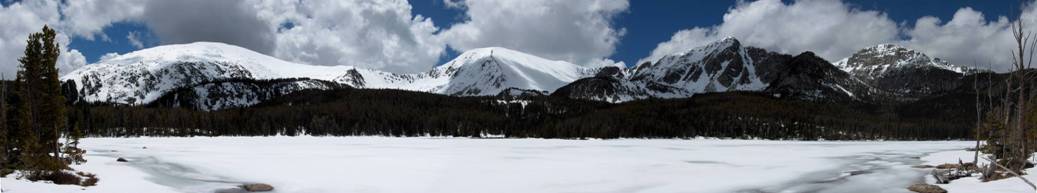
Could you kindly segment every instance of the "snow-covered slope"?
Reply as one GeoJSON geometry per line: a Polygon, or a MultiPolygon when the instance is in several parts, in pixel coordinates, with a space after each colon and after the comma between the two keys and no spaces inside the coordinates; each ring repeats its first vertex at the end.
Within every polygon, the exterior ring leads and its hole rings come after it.
{"type": "Polygon", "coordinates": [[[85,66],[62,77],[63,80],[74,80],[83,100],[93,102],[108,102],[124,104],[143,104],[151,102],[171,90],[211,81],[227,79],[273,79],[299,77],[319,79],[330,79],[353,68],[346,66],[319,66],[298,64],[284,61],[243,48],[227,44],[206,42],[188,44],[168,45],[141,50],[101,61],[95,64],[85,66]]]}
{"type": "Polygon", "coordinates": [[[360,88],[382,88],[408,90],[451,95],[470,96],[478,96],[495,95],[508,88],[516,88],[525,90],[552,91],[579,78],[592,76],[599,69],[585,67],[562,61],[555,61],[504,48],[491,47],[470,50],[461,54],[456,58],[427,72],[411,74],[401,74],[361,69],[351,70],[331,80],[360,88]]]}
{"type": "Polygon", "coordinates": [[[551,91],[581,78],[593,75],[597,69],[584,67],[562,61],[553,61],[509,49],[493,47],[470,50],[462,54],[455,59],[439,67],[429,73],[431,77],[449,77],[448,82],[435,90],[436,93],[455,95],[488,95],[497,94],[508,88],[517,88],[530,90],[551,91]]]}
{"type": "MultiPolygon", "coordinates": [[[[216,81],[231,79],[243,79],[262,80],[294,78],[305,78],[328,81],[359,88],[379,88],[408,90],[455,95],[495,95],[508,88],[545,91],[552,91],[579,78],[590,76],[598,69],[584,67],[566,62],[549,60],[505,48],[484,48],[467,51],[454,60],[423,73],[403,74],[356,68],[349,66],[321,66],[301,64],[284,61],[243,48],[221,43],[200,42],[196,43],[159,46],[114,57],[84,67],[63,76],[62,80],[74,80],[83,100],[91,102],[107,102],[123,104],[147,104],[175,89],[189,87],[216,81]]],[[[306,86],[318,84],[300,84],[295,90],[311,89],[306,86]]],[[[312,89],[328,89],[326,85],[313,87],[312,89]]]]}

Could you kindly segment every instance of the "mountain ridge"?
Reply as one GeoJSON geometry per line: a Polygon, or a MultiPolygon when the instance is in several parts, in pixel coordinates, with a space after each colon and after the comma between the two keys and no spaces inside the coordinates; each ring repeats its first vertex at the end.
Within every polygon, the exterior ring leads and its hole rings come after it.
{"type": "MultiPolygon", "coordinates": [[[[395,73],[345,66],[317,66],[284,61],[229,44],[206,42],[160,46],[110,58],[62,76],[62,80],[73,80],[83,101],[125,104],[148,104],[176,89],[217,90],[226,93],[234,93],[226,89],[214,88],[211,82],[230,79],[274,80],[299,78],[325,82],[319,83],[297,83],[274,94],[281,95],[296,91],[312,89],[323,90],[346,87],[376,89],[397,89],[460,96],[492,96],[517,90],[527,90],[559,97],[604,101],[614,103],[653,98],[685,98],[704,93],[743,91],[771,93],[775,96],[791,96],[808,100],[831,101],[851,101],[876,103],[917,100],[949,91],[957,87],[964,76],[978,70],[949,64],[937,58],[931,58],[923,53],[893,44],[882,44],[864,48],[845,59],[832,63],[808,51],[794,56],[742,45],[736,38],[726,38],[702,46],[670,54],[656,60],[642,63],[630,68],[609,67],[593,68],[556,60],[550,60],[502,47],[491,47],[468,50],[452,60],[421,73],[395,73]],[[341,84],[332,87],[326,83],[341,84]]],[[[250,101],[239,104],[197,107],[203,109],[246,106],[258,102],[250,101]]],[[[192,104],[209,104],[213,101],[237,101],[228,99],[200,100],[192,104]]],[[[269,92],[270,88],[241,91],[246,93],[269,92]]]]}
{"type": "MultiPolygon", "coordinates": [[[[178,88],[192,87],[214,81],[228,79],[250,79],[261,80],[303,78],[335,82],[346,86],[358,88],[397,89],[463,96],[482,96],[495,95],[508,88],[545,91],[549,92],[579,78],[592,75],[597,69],[577,65],[562,61],[549,60],[505,48],[494,47],[469,50],[450,62],[423,73],[402,74],[345,66],[322,66],[301,64],[281,60],[233,45],[210,42],[198,42],[187,44],[166,45],[137,51],[114,57],[83,67],[60,78],[76,82],[78,94],[85,101],[124,104],[147,104],[178,88]]],[[[310,89],[306,85],[322,85],[318,84],[305,84],[295,90],[310,89]]],[[[332,87],[320,86],[312,89],[327,89],[332,87]]]]}

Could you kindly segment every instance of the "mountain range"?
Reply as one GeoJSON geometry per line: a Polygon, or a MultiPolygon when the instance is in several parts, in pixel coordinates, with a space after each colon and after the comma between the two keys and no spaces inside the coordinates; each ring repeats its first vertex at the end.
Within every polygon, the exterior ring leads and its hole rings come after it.
{"type": "Polygon", "coordinates": [[[254,105],[276,97],[304,90],[329,90],[345,88],[406,90],[458,96],[482,96],[549,95],[556,97],[604,101],[615,103],[647,99],[686,98],[698,94],[737,91],[759,92],[780,98],[791,97],[804,100],[832,102],[889,103],[913,101],[944,94],[962,86],[964,77],[979,70],[950,64],[917,51],[890,44],[879,45],[862,49],[845,59],[831,63],[811,52],[790,55],[742,45],[737,39],[728,38],[628,68],[615,66],[591,68],[562,61],[546,59],[509,49],[494,47],[469,50],[450,61],[426,72],[403,74],[345,66],[322,66],[293,63],[228,44],[207,42],[159,46],[105,59],[66,74],[62,78],[76,90],[74,96],[82,102],[145,105],[159,103],[170,106],[181,106],[204,110],[215,110],[254,105]]]}

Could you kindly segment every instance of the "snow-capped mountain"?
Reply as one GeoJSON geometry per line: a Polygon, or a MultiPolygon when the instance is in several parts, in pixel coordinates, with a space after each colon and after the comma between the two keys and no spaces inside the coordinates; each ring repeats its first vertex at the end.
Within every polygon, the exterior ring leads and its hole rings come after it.
{"type": "Polygon", "coordinates": [[[504,48],[493,47],[468,50],[454,59],[427,72],[410,74],[402,74],[360,69],[351,70],[331,80],[359,88],[385,88],[418,91],[450,95],[469,96],[480,96],[495,95],[509,88],[514,88],[526,90],[551,91],[580,78],[591,76],[600,69],[585,67],[562,61],[555,61],[504,48]]]}
{"type": "Polygon", "coordinates": [[[581,78],[593,75],[598,69],[580,66],[562,61],[553,61],[509,49],[493,47],[495,48],[483,48],[470,50],[462,54],[455,59],[429,72],[429,77],[444,77],[449,79],[439,80],[434,79],[428,82],[448,81],[435,89],[435,93],[454,95],[495,95],[508,88],[516,88],[529,90],[552,91],[562,86],[581,78]]]}
{"type": "Polygon", "coordinates": [[[866,79],[883,76],[889,72],[905,68],[928,68],[928,67],[947,70],[959,73],[967,73],[974,72],[974,69],[956,65],[949,64],[944,60],[937,58],[932,58],[923,53],[894,44],[882,44],[862,49],[845,59],[832,63],[844,71],[866,79]]]}
{"type": "Polygon", "coordinates": [[[745,47],[737,40],[733,38],[725,38],[725,39],[680,53],[677,53],[662,57],[658,61],[643,63],[634,68],[630,76],[630,81],[651,82],[663,85],[679,88],[691,93],[720,92],[738,90],[760,90],[766,87],[756,74],[756,68],[745,47]]]}
{"type": "Polygon", "coordinates": [[[302,77],[325,80],[334,78],[354,68],[346,66],[319,66],[298,64],[284,61],[243,48],[221,43],[199,42],[190,44],[166,45],[137,51],[107,59],[78,69],[63,76],[62,80],[72,80],[76,82],[80,97],[87,102],[107,102],[123,104],[146,104],[174,89],[209,82],[226,79],[254,79],[258,80],[302,77]]]}
{"type": "Polygon", "coordinates": [[[833,101],[837,102],[854,101],[874,102],[888,100],[893,94],[877,88],[840,69],[811,52],[805,52],[795,56],[772,52],[758,48],[742,46],[740,42],[733,38],[726,38],[706,45],[666,56],[654,62],[646,62],[632,69],[628,74],[604,75],[581,79],[556,91],[551,95],[571,98],[618,102],[650,98],[683,98],[702,93],[734,91],[754,91],[768,93],[778,97],[789,97],[817,101],[833,101]]]}
{"type": "MultiPolygon", "coordinates": [[[[349,66],[318,66],[288,62],[239,47],[221,43],[200,42],[196,43],[160,46],[113,57],[84,67],[63,76],[62,80],[71,80],[76,83],[78,94],[85,102],[108,102],[122,104],[147,104],[176,89],[185,88],[231,79],[263,80],[301,78],[329,81],[358,88],[375,88],[398,89],[444,94],[469,96],[495,95],[508,88],[544,91],[552,91],[577,79],[593,75],[598,69],[580,66],[562,61],[554,61],[503,48],[485,48],[469,50],[453,60],[424,73],[403,74],[356,68],[349,66]]],[[[293,91],[309,89],[326,89],[334,88],[323,84],[299,84],[292,87],[293,91]]],[[[209,84],[203,90],[225,90],[230,88],[211,88],[222,84],[215,85],[209,84]]],[[[229,104],[220,106],[240,106],[252,103],[237,105],[229,104]]]]}
{"type": "Polygon", "coordinates": [[[578,81],[557,91],[555,95],[576,98],[618,102],[648,98],[678,98],[687,97],[699,93],[735,91],[759,91],[766,88],[767,84],[761,80],[754,62],[747,50],[737,39],[730,38],[725,39],[682,52],[671,54],[653,62],[646,62],[638,65],[629,71],[629,75],[619,76],[598,76],[578,81]]]}
{"type": "Polygon", "coordinates": [[[945,91],[957,87],[957,82],[969,74],[977,72],[977,70],[971,68],[950,64],[938,58],[932,58],[920,52],[892,44],[883,44],[865,48],[844,59],[833,64],[839,68],[877,88],[906,97],[907,100],[945,91]]]}

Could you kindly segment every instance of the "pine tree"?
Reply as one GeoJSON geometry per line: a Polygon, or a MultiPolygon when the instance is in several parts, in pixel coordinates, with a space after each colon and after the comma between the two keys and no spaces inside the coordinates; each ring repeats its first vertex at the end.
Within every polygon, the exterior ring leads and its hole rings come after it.
{"type": "Polygon", "coordinates": [[[61,94],[61,87],[56,66],[57,60],[60,53],[60,47],[55,39],[56,31],[44,26],[42,40],[44,45],[43,50],[44,55],[41,68],[40,75],[42,89],[41,93],[44,97],[41,102],[41,128],[44,130],[42,138],[55,158],[60,158],[61,144],[58,142],[62,132],[65,128],[67,120],[66,116],[64,95],[61,94]]]}
{"type": "Polygon", "coordinates": [[[28,39],[26,48],[23,57],[19,59],[21,65],[16,77],[17,95],[18,101],[16,109],[17,127],[20,136],[19,159],[22,169],[28,170],[30,175],[39,175],[46,171],[57,171],[67,167],[61,160],[59,137],[65,126],[66,118],[64,107],[65,103],[58,80],[56,64],[60,52],[60,48],[55,40],[56,31],[44,25],[42,32],[31,34],[28,39]]]}

